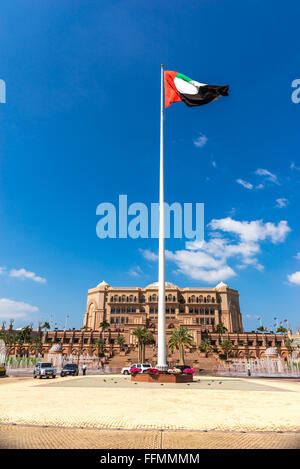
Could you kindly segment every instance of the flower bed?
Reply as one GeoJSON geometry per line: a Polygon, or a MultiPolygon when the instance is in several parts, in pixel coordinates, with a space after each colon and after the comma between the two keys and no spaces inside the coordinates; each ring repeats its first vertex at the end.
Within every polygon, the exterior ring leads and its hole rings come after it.
{"type": "Polygon", "coordinates": [[[131,374],[131,381],[136,382],[160,383],[189,383],[193,381],[193,373],[171,373],[163,372],[157,371],[159,372],[151,373],[148,372],[143,374],[141,373],[131,374]]]}

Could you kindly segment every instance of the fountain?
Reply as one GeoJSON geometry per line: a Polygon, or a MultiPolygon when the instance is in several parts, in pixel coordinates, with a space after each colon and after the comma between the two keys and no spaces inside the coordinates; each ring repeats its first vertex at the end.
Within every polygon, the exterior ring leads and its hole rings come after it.
{"type": "Polygon", "coordinates": [[[299,351],[295,351],[289,356],[289,360],[284,361],[275,348],[270,347],[266,349],[263,357],[259,358],[239,359],[232,359],[227,362],[222,361],[219,366],[218,370],[218,374],[222,375],[239,376],[247,376],[247,365],[249,362],[251,376],[262,377],[300,377],[300,362],[299,351]]]}

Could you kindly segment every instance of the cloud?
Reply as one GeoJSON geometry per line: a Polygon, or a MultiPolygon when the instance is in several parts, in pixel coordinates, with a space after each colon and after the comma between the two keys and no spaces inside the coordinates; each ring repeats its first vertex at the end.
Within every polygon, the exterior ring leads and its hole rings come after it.
{"type": "Polygon", "coordinates": [[[200,135],[196,138],[193,141],[194,145],[199,148],[201,148],[205,146],[208,140],[208,139],[204,134],[200,133],[200,135]]]}
{"type": "Polygon", "coordinates": [[[253,185],[250,183],[242,179],[237,179],[236,182],[241,185],[245,188],[249,190],[252,190],[253,189],[253,185]]]}
{"type": "Polygon", "coordinates": [[[33,313],[39,311],[38,307],[29,304],[21,301],[16,301],[6,298],[0,298],[0,318],[8,320],[11,319],[27,317],[28,313],[33,313]]]}
{"type": "MultiPolygon", "coordinates": [[[[251,266],[260,271],[264,270],[264,266],[258,261],[258,257],[261,252],[261,243],[264,241],[269,241],[273,244],[283,242],[290,231],[286,221],[281,221],[277,225],[269,222],[265,224],[262,220],[248,221],[240,221],[234,220],[230,217],[220,219],[213,219],[207,226],[212,230],[209,241],[190,241],[186,243],[185,249],[174,251],[166,251],[166,259],[176,264],[178,273],[181,273],[193,279],[202,281],[208,283],[214,283],[237,276],[235,269],[244,269],[251,266]]],[[[156,257],[150,260],[156,260],[156,257]]]]}
{"type": "Polygon", "coordinates": [[[0,275],[2,275],[6,273],[6,267],[0,267],[0,275]]]}
{"type": "Polygon", "coordinates": [[[277,199],[276,200],[276,207],[279,208],[285,208],[288,204],[289,203],[288,199],[284,198],[279,198],[277,199]]]}
{"type": "Polygon", "coordinates": [[[300,285],[300,271],[298,271],[294,273],[287,276],[288,279],[290,283],[294,283],[295,284],[300,285]]]}
{"type": "Polygon", "coordinates": [[[139,249],[139,250],[142,254],[144,258],[150,261],[156,261],[158,259],[158,255],[152,252],[152,251],[148,249],[142,250],[144,249],[139,249]]]}
{"type": "Polygon", "coordinates": [[[278,184],[279,184],[277,176],[266,169],[260,168],[258,168],[255,172],[255,174],[260,176],[265,177],[265,179],[273,183],[278,184]]]}
{"type": "Polygon", "coordinates": [[[128,272],[129,275],[136,277],[140,276],[142,273],[142,269],[138,266],[135,267],[130,269],[128,272]]]}
{"type": "Polygon", "coordinates": [[[215,169],[217,166],[217,165],[215,161],[212,161],[212,165],[215,169]]]}
{"type": "Polygon", "coordinates": [[[300,252],[298,252],[295,257],[297,260],[300,260],[300,252]]]}
{"type": "Polygon", "coordinates": [[[294,162],[291,162],[290,167],[291,170],[295,170],[300,171],[300,167],[297,167],[294,162]]]}
{"type": "Polygon", "coordinates": [[[9,273],[9,276],[12,277],[22,279],[22,280],[27,279],[33,280],[35,282],[42,283],[46,283],[46,279],[37,275],[33,272],[27,271],[26,269],[22,268],[20,269],[11,269],[9,273]]]}

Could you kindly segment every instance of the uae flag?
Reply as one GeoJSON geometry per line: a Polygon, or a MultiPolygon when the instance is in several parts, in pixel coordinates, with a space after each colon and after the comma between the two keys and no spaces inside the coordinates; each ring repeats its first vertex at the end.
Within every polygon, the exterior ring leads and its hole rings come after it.
{"type": "Polygon", "coordinates": [[[214,85],[210,85],[198,82],[180,73],[173,71],[164,71],[165,93],[165,108],[169,107],[172,103],[182,101],[189,107],[199,106],[210,102],[217,99],[222,96],[228,96],[228,92],[229,86],[227,85],[222,86],[214,85]]]}

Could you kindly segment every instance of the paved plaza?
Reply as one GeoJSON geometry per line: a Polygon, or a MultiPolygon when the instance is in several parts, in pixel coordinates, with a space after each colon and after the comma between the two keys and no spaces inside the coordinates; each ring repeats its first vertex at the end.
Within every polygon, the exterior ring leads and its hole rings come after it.
{"type": "Polygon", "coordinates": [[[300,448],[300,384],[299,380],[276,379],[226,378],[202,376],[195,377],[195,382],[190,384],[168,384],[131,383],[130,377],[118,375],[100,375],[37,380],[30,378],[0,378],[0,448],[184,448],[300,448]]]}

